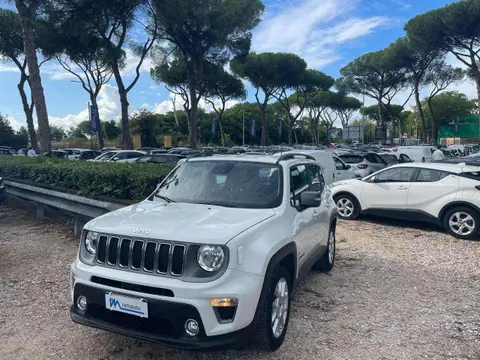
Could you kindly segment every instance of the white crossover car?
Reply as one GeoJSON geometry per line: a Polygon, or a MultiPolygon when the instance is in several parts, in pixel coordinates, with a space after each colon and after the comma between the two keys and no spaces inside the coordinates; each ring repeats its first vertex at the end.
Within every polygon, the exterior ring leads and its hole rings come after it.
{"type": "Polygon", "coordinates": [[[324,271],[332,270],[335,259],[335,236],[337,210],[318,164],[309,155],[285,154],[277,158],[270,156],[255,156],[241,157],[233,155],[185,160],[170,173],[149,198],[142,202],[99,217],[84,226],[77,259],[71,266],[71,315],[73,322],[172,346],[193,349],[224,347],[240,347],[253,339],[262,349],[275,350],[282,344],[288,327],[293,289],[299,281],[312,267],[324,271]]]}
{"type": "Polygon", "coordinates": [[[477,239],[480,231],[480,167],[457,164],[429,163],[410,163],[392,166],[361,180],[352,180],[336,183],[332,191],[333,198],[337,205],[340,217],[349,220],[357,218],[361,212],[386,217],[391,217],[417,221],[425,221],[442,225],[453,236],[464,239],[477,239]]]}

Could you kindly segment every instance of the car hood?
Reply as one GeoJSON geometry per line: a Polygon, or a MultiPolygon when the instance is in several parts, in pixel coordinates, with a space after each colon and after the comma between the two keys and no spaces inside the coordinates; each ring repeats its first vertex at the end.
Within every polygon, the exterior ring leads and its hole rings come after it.
{"type": "Polygon", "coordinates": [[[362,186],[363,184],[364,183],[360,180],[362,179],[350,179],[346,180],[342,180],[335,182],[332,184],[332,188],[334,188],[340,186],[362,186]]]}
{"type": "Polygon", "coordinates": [[[181,203],[169,203],[145,201],[138,204],[120,209],[97,218],[88,223],[85,228],[92,231],[129,237],[139,237],[147,239],[159,239],[163,240],[193,243],[203,243],[223,245],[240,233],[275,215],[274,209],[243,209],[231,208],[209,205],[181,203]]]}

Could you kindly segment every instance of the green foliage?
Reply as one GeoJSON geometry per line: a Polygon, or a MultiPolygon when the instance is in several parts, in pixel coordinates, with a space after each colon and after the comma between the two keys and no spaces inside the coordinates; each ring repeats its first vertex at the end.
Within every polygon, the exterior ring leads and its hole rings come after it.
{"type": "Polygon", "coordinates": [[[139,134],[141,137],[141,141],[142,147],[157,147],[160,145],[157,141],[155,134],[158,133],[158,125],[157,116],[156,114],[143,110],[134,114],[131,118],[131,129],[133,134],[139,134]]]}
{"type": "MultiPolygon", "coordinates": [[[[431,108],[427,105],[428,99],[425,99],[422,103],[425,110],[425,114],[427,121],[427,129],[429,129],[433,118],[437,126],[452,123],[453,123],[457,117],[465,117],[474,114],[477,106],[474,100],[468,99],[466,95],[455,91],[448,91],[440,94],[431,99],[431,108]],[[433,117],[431,112],[432,108],[434,112],[433,117]]],[[[414,115],[418,116],[418,111],[415,107],[414,115]]]]}
{"type": "Polygon", "coordinates": [[[114,140],[118,138],[121,134],[122,131],[120,127],[115,120],[109,120],[111,121],[106,121],[101,123],[101,124],[105,138],[109,140],[114,140]]]}
{"type": "Polygon", "coordinates": [[[157,185],[172,169],[172,165],[144,164],[118,164],[87,162],[81,162],[41,157],[35,158],[0,156],[0,176],[11,179],[25,180],[46,186],[70,189],[76,192],[80,195],[94,198],[103,197],[126,200],[141,200],[150,195],[157,185]]]}
{"type": "Polygon", "coordinates": [[[22,30],[20,25],[20,21],[17,13],[13,11],[6,9],[0,9],[0,56],[7,57],[11,59],[18,58],[23,52],[23,45],[22,30]]]}
{"type": "Polygon", "coordinates": [[[5,146],[9,146],[15,149],[25,148],[28,144],[28,133],[26,133],[26,129],[22,127],[16,134],[13,129],[10,125],[8,119],[0,114],[0,145],[5,146]]]}

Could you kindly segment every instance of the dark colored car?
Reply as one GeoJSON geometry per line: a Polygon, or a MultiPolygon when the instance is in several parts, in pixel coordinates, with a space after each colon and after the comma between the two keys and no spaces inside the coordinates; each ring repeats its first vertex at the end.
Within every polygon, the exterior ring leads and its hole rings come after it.
{"type": "Polygon", "coordinates": [[[0,155],[7,155],[11,156],[13,154],[10,152],[11,151],[5,148],[0,148],[0,155]]]}
{"type": "Polygon", "coordinates": [[[177,148],[173,148],[167,152],[169,153],[167,154],[177,154],[179,155],[186,151],[192,150],[189,148],[183,147],[179,147],[177,148]]]}
{"type": "Polygon", "coordinates": [[[101,153],[100,151],[92,150],[85,150],[87,151],[82,151],[79,155],[79,160],[84,160],[84,161],[88,160],[92,160],[96,158],[101,155],[101,153]]]}

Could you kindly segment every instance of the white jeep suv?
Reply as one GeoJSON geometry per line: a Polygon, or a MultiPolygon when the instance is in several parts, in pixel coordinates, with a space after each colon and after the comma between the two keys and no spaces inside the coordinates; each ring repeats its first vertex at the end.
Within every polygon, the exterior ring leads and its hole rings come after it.
{"type": "Polygon", "coordinates": [[[344,219],[353,220],[363,213],[409,220],[430,222],[443,226],[449,233],[458,238],[465,239],[474,239],[478,237],[480,230],[480,167],[461,164],[424,163],[410,163],[396,165],[371,175],[361,180],[353,180],[338,182],[333,185],[332,194],[339,210],[339,216],[344,219]]]}
{"type": "Polygon", "coordinates": [[[313,267],[327,272],[333,268],[335,255],[335,235],[337,211],[329,190],[325,185],[321,169],[309,155],[289,154],[277,158],[269,156],[230,156],[190,159],[178,165],[145,201],[102,216],[88,223],[83,230],[77,260],[71,265],[71,316],[74,322],[172,346],[193,349],[223,347],[242,347],[253,337],[261,348],[275,350],[283,343],[289,321],[291,295],[296,284],[313,267]]]}

